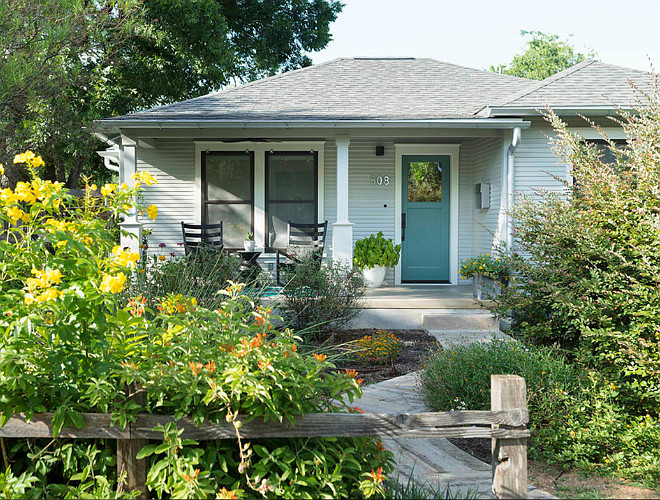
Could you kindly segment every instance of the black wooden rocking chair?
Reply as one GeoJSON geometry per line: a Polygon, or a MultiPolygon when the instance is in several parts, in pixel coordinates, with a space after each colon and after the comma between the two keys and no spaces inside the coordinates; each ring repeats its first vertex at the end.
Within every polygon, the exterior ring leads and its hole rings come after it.
{"type": "Polygon", "coordinates": [[[217,224],[188,224],[182,221],[181,223],[184,247],[186,256],[191,256],[195,255],[201,251],[207,251],[215,253],[220,253],[223,249],[223,225],[222,221],[217,224]]]}
{"type": "Polygon", "coordinates": [[[328,222],[327,220],[322,223],[301,223],[289,222],[287,226],[287,249],[276,249],[276,280],[278,285],[281,284],[281,271],[289,272],[295,270],[295,265],[300,263],[303,258],[310,258],[317,262],[320,268],[324,250],[328,222]]]}

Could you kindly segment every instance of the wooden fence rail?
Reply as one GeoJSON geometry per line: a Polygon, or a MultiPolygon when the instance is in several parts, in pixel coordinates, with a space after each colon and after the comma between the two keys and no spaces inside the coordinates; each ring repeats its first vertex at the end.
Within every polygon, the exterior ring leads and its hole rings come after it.
{"type": "MultiPolygon", "coordinates": [[[[531,435],[525,425],[529,422],[526,400],[525,380],[520,377],[509,375],[492,375],[491,380],[491,411],[465,411],[400,414],[308,414],[297,418],[294,426],[287,421],[281,422],[245,421],[245,416],[238,416],[243,423],[239,431],[241,436],[246,439],[269,438],[324,437],[355,437],[376,436],[392,438],[491,438],[493,443],[493,492],[496,498],[527,498],[527,438],[531,435]]],[[[123,429],[111,425],[111,414],[84,414],[85,429],[68,427],[63,429],[58,437],[84,439],[118,439],[118,473],[126,471],[128,489],[140,489],[146,496],[146,462],[135,457],[148,439],[162,439],[162,433],[154,430],[156,426],[174,422],[184,430],[182,437],[195,440],[236,439],[236,431],[231,423],[205,424],[197,426],[188,418],[176,419],[170,415],[138,414],[135,421],[123,429]]],[[[15,438],[48,438],[53,436],[52,413],[34,414],[28,422],[23,415],[14,415],[0,430],[0,437],[15,438]]]]}

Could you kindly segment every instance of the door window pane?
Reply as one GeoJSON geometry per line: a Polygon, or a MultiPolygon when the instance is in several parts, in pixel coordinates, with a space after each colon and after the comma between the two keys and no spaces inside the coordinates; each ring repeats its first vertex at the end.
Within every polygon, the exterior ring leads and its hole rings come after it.
{"type": "Polygon", "coordinates": [[[427,162],[420,161],[409,163],[408,174],[408,202],[442,202],[442,167],[441,163],[432,161],[427,162]]]}

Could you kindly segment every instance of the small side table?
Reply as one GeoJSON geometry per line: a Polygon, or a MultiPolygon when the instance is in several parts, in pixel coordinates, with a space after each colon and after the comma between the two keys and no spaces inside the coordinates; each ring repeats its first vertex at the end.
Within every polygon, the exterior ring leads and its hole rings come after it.
{"type": "Polygon", "coordinates": [[[235,254],[241,257],[244,262],[244,269],[258,268],[262,269],[257,260],[262,253],[261,251],[236,251],[235,254]]]}

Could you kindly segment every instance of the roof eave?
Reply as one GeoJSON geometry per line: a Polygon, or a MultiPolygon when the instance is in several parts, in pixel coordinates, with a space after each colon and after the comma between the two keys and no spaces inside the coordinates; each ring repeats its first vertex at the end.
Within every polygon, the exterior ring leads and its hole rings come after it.
{"type": "Polygon", "coordinates": [[[224,120],[131,120],[125,119],[119,120],[107,119],[94,122],[94,130],[108,130],[117,131],[121,129],[146,128],[171,129],[175,128],[192,129],[207,129],[211,128],[242,129],[272,128],[283,129],[311,128],[328,129],[377,128],[416,128],[423,129],[446,128],[473,129],[496,129],[529,128],[530,123],[524,121],[520,118],[506,118],[502,119],[486,118],[477,118],[473,119],[402,120],[294,120],[290,121],[280,120],[266,121],[224,120]]]}

